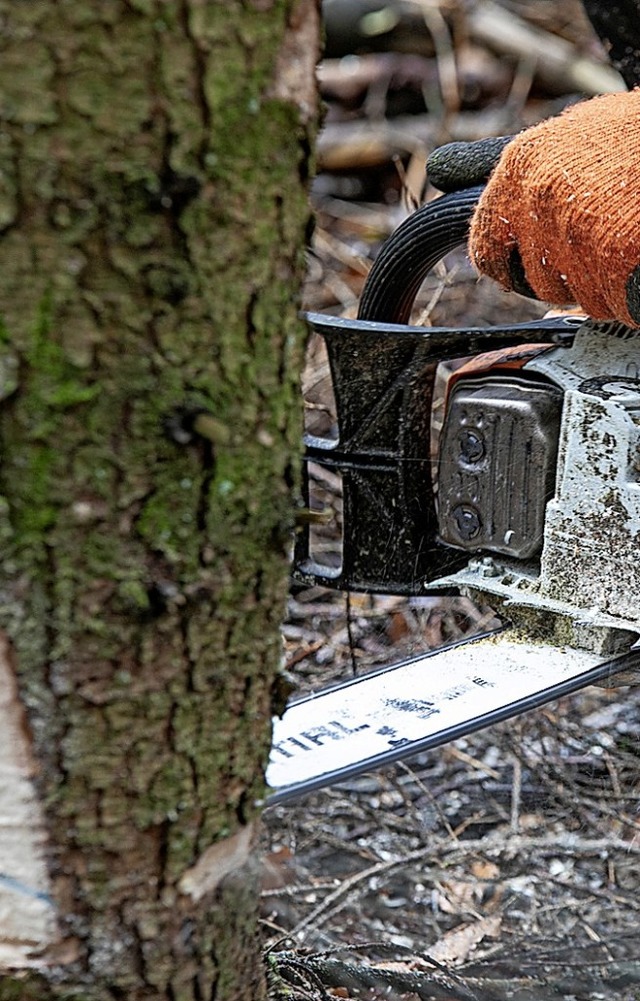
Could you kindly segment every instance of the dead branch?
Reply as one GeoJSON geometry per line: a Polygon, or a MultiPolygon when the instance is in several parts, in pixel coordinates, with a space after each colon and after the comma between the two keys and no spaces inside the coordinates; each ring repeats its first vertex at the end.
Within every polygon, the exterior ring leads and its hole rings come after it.
{"type": "Polygon", "coordinates": [[[609,66],[587,56],[576,56],[574,46],[558,36],[533,27],[490,0],[485,0],[469,14],[468,27],[471,38],[495,52],[518,59],[534,60],[538,78],[548,87],[559,94],[573,91],[590,95],[619,91],[627,89],[619,74],[609,66]]]}
{"type": "Polygon", "coordinates": [[[343,170],[366,169],[388,163],[395,155],[405,155],[421,149],[429,150],[444,141],[470,141],[493,135],[506,134],[512,127],[512,115],[507,108],[492,108],[482,112],[462,112],[453,117],[448,124],[446,139],[442,134],[442,125],[431,115],[402,116],[382,122],[365,121],[327,124],[319,137],[317,146],[318,166],[320,170],[343,170]]]}

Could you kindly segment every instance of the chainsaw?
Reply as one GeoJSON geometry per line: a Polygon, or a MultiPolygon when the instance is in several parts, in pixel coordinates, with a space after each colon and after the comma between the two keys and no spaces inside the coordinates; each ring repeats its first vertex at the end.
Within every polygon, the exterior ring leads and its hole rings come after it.
{"type": "Polygon", "coordinates": [[[306,436],[303,478],[304,503],[310,504],[310,465],[323,467],[342,479],[342,552],[339,566],[325,565],[313,551],[311,527],[303,525],[296,536],[293,575],[302,584],[352,591],[412,596],[463,594],[492,605],[502,623],[499,628],[293,701],[275,722],[267,779],[271,803],[282,802],[439,745],[597,683],[614,686],[640,679],[640,331],[569,315],[487,328],[416,327],[409,324],[414,299],[427,274],[447,253],[464,243],[481,187],[442,196],[413,213],[385,243],[366,281],[356,321],[309,313],[306,321],[326,342],[336,404],[338,437],[306,436]]]}

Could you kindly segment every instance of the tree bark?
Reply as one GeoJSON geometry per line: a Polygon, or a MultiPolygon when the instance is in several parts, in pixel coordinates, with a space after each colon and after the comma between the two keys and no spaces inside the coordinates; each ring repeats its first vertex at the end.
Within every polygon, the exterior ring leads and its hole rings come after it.
{"type": "Polygon", "coordinates": [[[300,430],[297,378],[305,333],[296,313],[309,215],[305,191],[317,111],[313,73],[319,35],[316,0],[0,0],[0,592],[0,705],[17,738],[0,745],[0,775],[10,775],[12,801],[0,810],[0,998],[208,998],[255,1001],[263,990],[257,935],[257,865],[252,856],[280,655],[279,625],[285,592],[300,430]],[[35,926],[5,923],[28,909],[35,926]]]}

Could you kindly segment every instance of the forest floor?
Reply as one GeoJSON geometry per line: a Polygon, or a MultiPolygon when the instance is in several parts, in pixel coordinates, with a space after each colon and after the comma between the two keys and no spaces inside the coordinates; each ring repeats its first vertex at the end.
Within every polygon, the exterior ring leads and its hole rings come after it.
{"type": "MultiPolygon", "coordinates": [[[[315,1001],[329,997],[352,999],[439,998],[484,1001],[618,998],[627,1001],[640,999],[640,685],[613,689],[593,688],[411,759],[265,811],[264,927],[269,941],[273,997],[315,1001]]],[[[418,203],[437,194],[423,185],[425,154],[446,140],[512,133],[552,113],[580,95],[566,69],[586,60],[597,93],[606,59],[575,0],[517,0],[496,4],[455,0],[387,4],[385,22],[365,19],[383,5],[357,0],[327,0],[328,52],[319,72],[327,111],[313,199],[317,222],[305,294],[305,309],[354,317],[362,285],[381,242],[418,203]],[[369,37],[354,40],[336,14],[339,2],[369,24],[369,37]],[[506,27],[515,16],[530,42],[517,52],[506,27]],[[548,60],[556,40],[566,47],[564,62],[548,60]],[[493,17],[487,39],[478,10],[493,17]]],[[[462,598],[403,598],[352,594],[295,586],[283,632],[287,668],[303,694],[486,629],[493,613],[462,598]]],[[[474,275],[462,252],[434,270],[420,294],[415,322],[424,325],[482,325],[541,316],[545,306],[501,293],[474,275]]],[[[333,422],[333,401],[323,344],[312,338],[304,384],[309,430],[322,434],[333,422]]],[[[335,550],[340,526],[326,526],[317,538],[319,549],[335,550]]],[[[336,491],[338,482],[324,475],[317,493],[336,491]]]]}

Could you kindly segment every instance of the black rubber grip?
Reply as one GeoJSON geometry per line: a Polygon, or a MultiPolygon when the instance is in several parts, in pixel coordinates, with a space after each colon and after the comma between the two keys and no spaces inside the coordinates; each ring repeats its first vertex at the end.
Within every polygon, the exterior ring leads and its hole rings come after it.
{"type": "Polygon", "coordinates": [[[415,298],[427,274],[442,257],[467,241],[472,214],[483,190],[482,185],[444,195],[423,206],[406,219],[384,244],[367,278],[359,304],[358,319],[386,323],[408,324],[415,298]]]}

